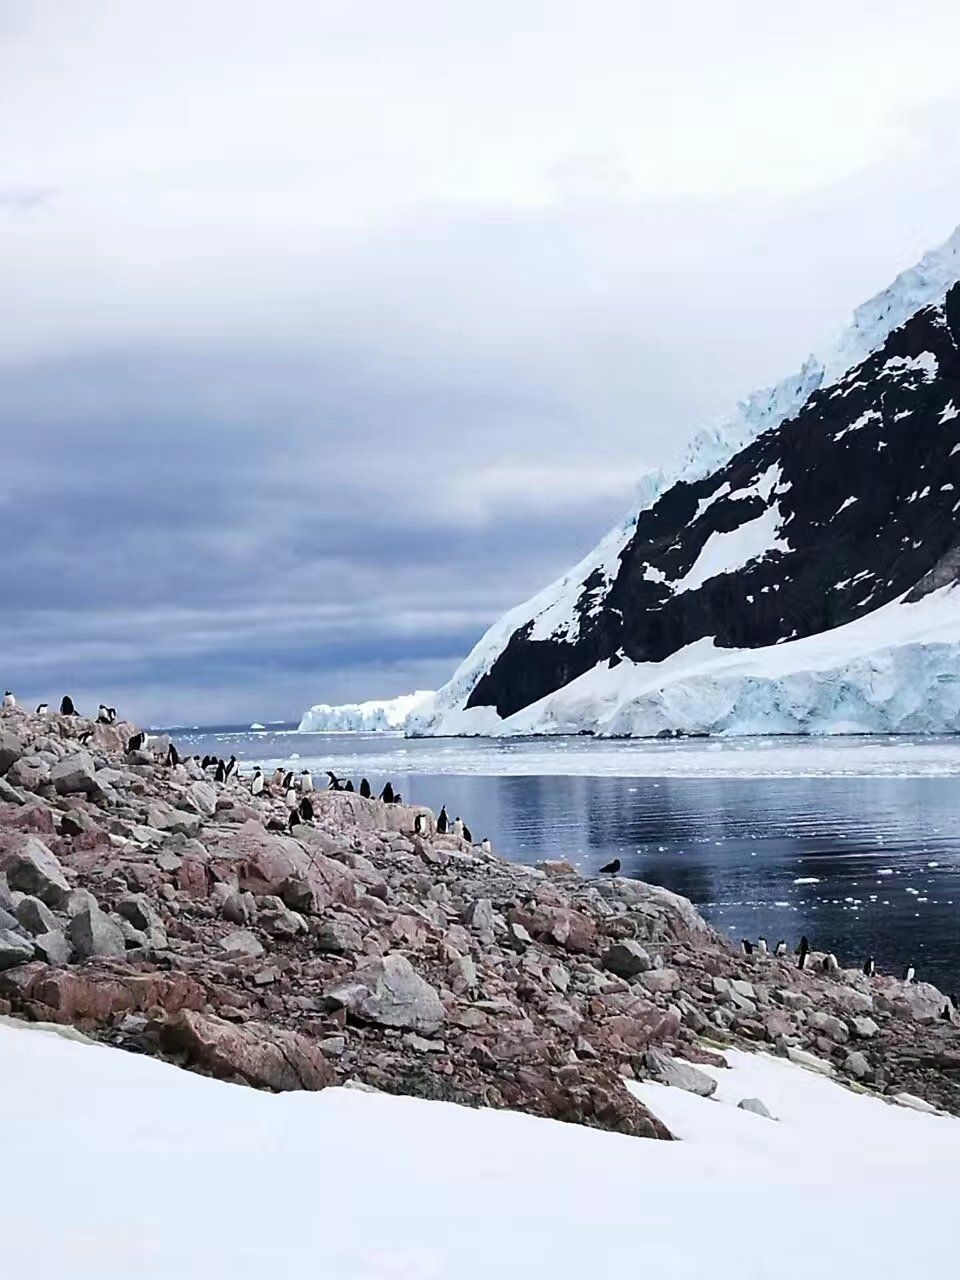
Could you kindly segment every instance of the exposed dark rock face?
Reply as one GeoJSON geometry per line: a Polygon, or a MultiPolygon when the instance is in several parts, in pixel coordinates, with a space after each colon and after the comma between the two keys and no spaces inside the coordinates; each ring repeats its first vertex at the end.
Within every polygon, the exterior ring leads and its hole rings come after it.
{"type": "Polygon", "coordinates": [[[834,383],[812,393],[796,415],[756,439],[714,474],[695,483],[677,483],[640,515],[609,584],[597,570],[583,584],[572,641],[563,630],[548,638],[532,638],[533,623],[520,627],[469,694],[466,707],[494,706],[501,717],[512,715],[605,661],[657,662],[705,636],[723,648],[756,648],[833,629],[912,591],[912,599],[956,579],[960,556],[960,450],[960,285],[954,285],[942,304],[921,310],[888,336],[880,348],[834,383]],[[728,571],[684,583],[711,537],[744,530],[769,534],[768,551],[728,571]]]}

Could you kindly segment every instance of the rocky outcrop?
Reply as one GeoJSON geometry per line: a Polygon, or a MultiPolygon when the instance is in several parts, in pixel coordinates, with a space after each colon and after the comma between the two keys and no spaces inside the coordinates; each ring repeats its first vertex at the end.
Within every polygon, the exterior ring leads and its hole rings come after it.
{"type": "Polygon", "coordinates": [[[623,1078],[656,1079],[708,1095],[712,1081],[696,1066],[716,1059],[706,1042],[764,1046],[883,1094],[908,1094],[960,1112],[960,1034],[935,988],[857,972],[822,973],[816,953],[802,972],[792,958],[735,954],[682,897],[624,877],[586,880],[559,859],[539,867],[508,863],[454,836],[414,831],[418,810],[331,791],[315,795],[315,821],[284,834],[287,811],[281,795],[251,796],[243,779],[215,785],[192,760],[170,769],[150,747],[130,759],[112,737],[92,741],[88,752],[98,788],[60,794],[50,778],[71,776],[78,723],[15,713],[0,713],[0,731],[19,743],[7,768],[26,780],[22,803],[0,802],[0,1013],[74,1026],[107,1043],[168,1058],[195,1070],[277,1091],[346,1082],[479,1106],[506,1107],[648,1137],[670,1136],[624,1085],[623,1078]]]}

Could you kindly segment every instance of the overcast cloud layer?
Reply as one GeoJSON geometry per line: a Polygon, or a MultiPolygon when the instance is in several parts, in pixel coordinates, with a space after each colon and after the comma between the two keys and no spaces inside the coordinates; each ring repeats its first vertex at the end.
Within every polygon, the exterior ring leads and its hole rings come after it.
{"type": "Polygon", "coordinates": [[[491,620],[577,560],[623,512],[641,471],[669,460],[698,424],[793,368],[843,323],[848,313],[960,222],[960,10],[953,1],[809,0],[800,13],[759,0],[679,6],[486,0],[484,6],[414,0],[74,2],[0,4],[0,518],[3,530],[0,679],[29,703],[70,691],[82,702],[105,700],[153,723],[290,718],[312,702],[389,695],[441,683],[491,620]]]}

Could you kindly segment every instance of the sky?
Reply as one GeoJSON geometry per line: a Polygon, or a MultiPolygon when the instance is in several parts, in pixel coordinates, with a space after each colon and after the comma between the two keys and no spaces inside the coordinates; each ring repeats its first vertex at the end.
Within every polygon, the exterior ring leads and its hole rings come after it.
{"type": "Polygon", "coordinates": [[[853,310],[960,223],[960,7],[952,0],[808,0],[801,9],[752,0],[667,6],[636,0],[486,0],[482,6],[435,0],[94,0],[0,0],[0,676],[25,704],[71,693],[83,708],[103,701],[151,725],[295,719],[308,704],[387,696],[441,684],[492,621],[582,557],[629,506],[638,476],[678,454],[693,431],[828,344],[853,310]]]}

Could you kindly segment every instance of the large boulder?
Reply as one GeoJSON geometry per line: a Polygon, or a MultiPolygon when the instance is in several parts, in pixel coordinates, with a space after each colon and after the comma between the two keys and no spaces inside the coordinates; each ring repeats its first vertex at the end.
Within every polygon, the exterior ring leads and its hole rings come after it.
{"type": "Polygon", "coordinates": [[[96,769],[92,758],[86,750],[80,750],[70,754],[53,766],[49,777],[58,794],[64,795],[75,794],[95,795],[99,792],[100,786],[96,778],[96,769]]]}
{"type": "Polygon", "coordinates": [[[686,1062],[672,1058],[656,1049],[649,1049],[645,1056],[645,1064],[651,1079],[668,1086],[678,1088],[702,1097],[711,1097],[717,1089],[717,1081],[707,1074],[686,1062]]]}
{"type": "Polygon", "coordinates": [[[602,960],[605,968],[619,976],[629,979],[652,968],[653,963],[647,951],[636,941],[629,939],[612,944],[604,954],[602,960]]]}
{"type": "Polygon", "coordinates": [[[93,956],[123,956],[126,951],[124,935],[118,924],[95,903],[89,903],[71,918],[67,930],[68,936],[80,959],[87,959],[93,956]]]}
{"type": "Polygon", "coordinates": [[[0,868],[5,874],[10,888],[36,897],[49,906],[55,908],[63,906],[70,894],[71,886],[67,880],[60,861],[41,840],[34,836],[25,836],[18,841],[11,850],[0,856],[0,868]]]}
{"type": "Polygon", "coordinates": [[[121,971],[114,960],[111,971],[103,971],[94,961],[80,969],[35,963],[10,971],[0,983],[0,993],[36,1020],[85,1026],[108,1025],[117,1015],[129,1012],[142,1012],[150,1016],[161,1017],[174,1014],[184,1008],[199,1009],[205,1002],[205,993],[194,978],[182,973],[121,971]]]}
{"type": "Polygon", "coordinates": [[[353,973],[326,991],[327,1001],[336,1007],[342,1007],[359,1020],[431,1034],[439,1029],[444,1019],[444,1010],[437,990],[423,979],[403,955],[393,952],[382,958],[373,958],[361,963],[353,973]]]}
{"type": "Polygon", "coordinates": [[[168,945],[167,933],[161,917],[146,895],[141,893],[130,895],[120,900],[117,906],[118,914],[136,929],[145,935],[148,946],[159,949],[165,949],[168,945]]]}
{"type": "Polygon", "coordinates": [[[207,817],[212,817],[216,811],[217,794],[213,784],[205,780],[198,780],[193,782],[187,787],[186,792],[190,802],[199,813],[207,817]]]}
{"type": "Polygon", "coordinates": [[[0,970],[2,970],[23,964],[33,958],[34,950],[32,941],[7,929],[0,928],[0,970]]]}
{"type": "Polygon", "coordinates": [[[596,889],[605,898],[619,901],[627,905],[635,919],[639,916],[643,925],[644,941],[651,942],[718,943],[721,938],[707,923],[688,899],[661,887],[632,879],[617,877],[595,882],[596,889]]]}
{"type": "Polygon", "coordinates": [[[35,936],[59,929],[59,924],[51,911],[40,899],[30,895],[26,895],[16,904],[16,917],[23,929],[35,936]]]}
{"type": "Polygon", "coordinates": [[[188,1064],[217,1077],[229,1079],[239,1078],[254,1086],[279,1091],[321,1089],[336,1082],[336,1073],[318,1046],[312,1041],[296,1032],[255,1022],[236,1025],[214,1016],[184,1010],[161,1028],[161,1046],[165,1051],[183,1055],[188,1064]]]}
{"type": "MultiPolygon", "coordinates": [[[[353,879],[346,869],[319,851],[309,855],[297,840],[268,831],[257,820],[249,820],[233,835],[227,847],[231,856],[237,859],[240,887],[257,895],[290,896],[290,880],[307,884],[312,892],[314,911],[323,910],[336,902],[354,904],[357,894],[353,879]]],[[[305,905],[305,899],[300,897],[301,905],[305,905]]]]}
{"type": "Polygon", "coordinates": [[[0,733],[0,775],[4,774],[23,754],[23,747],[18,735],[5,730],[0,733]]]}

